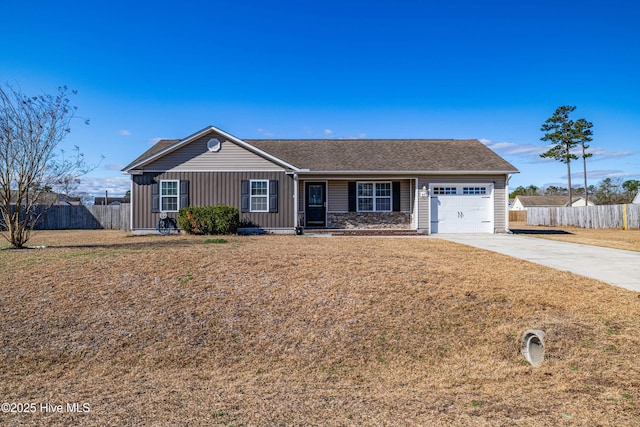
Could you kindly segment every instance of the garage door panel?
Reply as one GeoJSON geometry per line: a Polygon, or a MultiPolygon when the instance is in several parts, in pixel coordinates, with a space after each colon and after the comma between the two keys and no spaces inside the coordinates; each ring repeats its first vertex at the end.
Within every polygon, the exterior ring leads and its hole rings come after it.
{"type": "Polygon", "coordinates": [[[433,185],[431,193],[431,233],[493,233],[493,201],[491,184],[482,185],[478,184],[458,184],[454,185],[433,185]],[[437,194],[446,192],[451,194],[437,194]]]}

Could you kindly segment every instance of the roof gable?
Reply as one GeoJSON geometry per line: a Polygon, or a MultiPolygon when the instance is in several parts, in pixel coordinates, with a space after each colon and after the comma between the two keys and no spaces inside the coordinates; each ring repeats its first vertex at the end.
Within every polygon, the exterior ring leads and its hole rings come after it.
{"type": "MultiPolygon", "coordinates": [[[[148,169],[148,165],[212,133],[222,136],[225,140],[230,141],[270,162],[292,171],[318,173],[416,172],[465,173],[519,173],[516,168],[476,139],[459,140],[447,139],[407,139],[311,140],[240,140],[214,127],[210,126],[182,140],[161,140],[122,170],[127,173],[135,170],[148,169]]],[[[167,169],[169,165],[159,161],[157,164],[167,169]]]]}
{"type": "MultiPolygon", "coordinates": [[[[206,142],[209,137],[218,139],[223,145],[227,142],[238,146],[264,160],[264,164],[276,165],[282,168],[295,169],[294,167],[268,153],[267,153],[212,126],[210,126],[181,140],[160,140],[144,153],[135,160],[121,170],[126,173],[141,169],[150,169],[147,167],[157,161],[157,164],[151,167],[155,170],[157,168],[167,170],[176,165],[176,162],[186,159],[172,159],[169,157],[178,152],[188,150],[189,144],[206,142]]],[[[205,154],[206,150],[201,149],[200,152],[192,152],[187,154],[190,159],[200,154],[205,154]]]]}
{"type": "MultiPolygon", "coordinates": [[[[563,195],[555,196],[520,196],[520,195],[515,198],[525,207],[563,207],[568,205],[568,196],[563,195]]],[[[575,203],[582,199],[582,197],[574,197],[571,203],[575,203]]]]}

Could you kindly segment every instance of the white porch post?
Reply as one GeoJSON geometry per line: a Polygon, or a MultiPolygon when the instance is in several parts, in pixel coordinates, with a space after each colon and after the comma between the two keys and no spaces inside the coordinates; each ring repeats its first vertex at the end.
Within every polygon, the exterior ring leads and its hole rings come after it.
{"type": "Polygon", "coordinates": [[[298,219],[298,212],[299,208],[298,201],[298,174],[294,172],[293,176],[294,182],[294,196],[293,194],[294,201],[294,207],[293,211],[294,219],[294,228],[296,231],[299,226],[298,219]]]}

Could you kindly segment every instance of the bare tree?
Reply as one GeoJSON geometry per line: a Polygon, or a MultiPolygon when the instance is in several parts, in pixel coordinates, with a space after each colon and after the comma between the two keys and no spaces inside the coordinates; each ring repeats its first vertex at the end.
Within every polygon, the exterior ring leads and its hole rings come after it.
{"type": "Polygon", "coordinates": [[[0,233],[13,247],[22,248],[29,239],[31,231],[44,211],[54,201],[42,195],[85,174],[96,166],[87,166],[83,155],[76,149],[72,157],[56,156],[58,146],[70,130],[70,122],[74,117],[76,109],[70,105],[69,96],[77,93],[65,87],[59,87],[56,95],[45,94],[34,96],[27,96],[19,90],[7,85],[0,89],[0,233]]]}

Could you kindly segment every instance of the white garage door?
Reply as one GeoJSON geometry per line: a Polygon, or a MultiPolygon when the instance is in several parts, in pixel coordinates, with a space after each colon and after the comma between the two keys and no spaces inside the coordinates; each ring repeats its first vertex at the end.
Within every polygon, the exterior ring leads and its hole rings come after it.
{"type": "Polygon", "coordinates": [[[493,184],[434,184],[430,186],[431,208],[431,233],[494,233],[493,184]]]}

